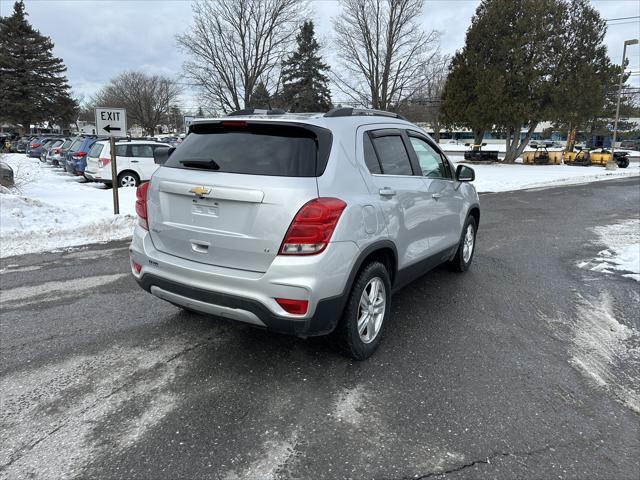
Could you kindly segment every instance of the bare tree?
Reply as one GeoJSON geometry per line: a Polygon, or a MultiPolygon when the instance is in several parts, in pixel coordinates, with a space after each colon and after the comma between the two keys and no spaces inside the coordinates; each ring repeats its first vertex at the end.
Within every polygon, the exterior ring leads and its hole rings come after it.
{"type": "Polygon", "coordinates": [[[412,121],[428,123],[430,127],[434,132],[433,136],[436,141],[439,141],[442,124],[440,116],[440,107],[441,99],[448,73],[448,66],[450,61],[450,57],[445,55],[436,57],[426,66],[426,81],[422,87],[413,95],[403,100],[392,109],[402,114],[412,121]]]}
{"type": "Polygon", "coordinates": [[[438,45],[439,33],[434,30],[427,33],[416,23],[421,14],[424,0],[342,0],[343,11],[333,22],[336,35],[335,42],[341,67],[333,76],[338,87],[354,101],[378,109],[388,109],[398,104],[404,99],[412,96],[426,85],[429,75],[425,68],[438,54],[438,45]]]}
{"type": "Polygon", "coordinates": [[[157,125],[161,124],[170,112],[170,105],[177,100],[180,91],[178,85],[170,78],[158,75],[148,75],[142,72],[130,71],[121,74],[113,79],[94,96],[93,103],[97,106],[120,107],[127,109],[127,115],[130,123],[137,123],[149,134],[153,134],[157,125]]]}
{"type": "Polygon", "coordinates": [[[191,57],[184,65],[185,74],[202,90],[206,101],[226,112],[240,109],[250,104],[253,91],[261,80],[271,92],[277,87],[279,80],[279,67],[294,38],[301,16],[301,2],[297,0],[196,0],[193,6],[194,24],[190,31],[177,37],[177,44],[191,57]]]}

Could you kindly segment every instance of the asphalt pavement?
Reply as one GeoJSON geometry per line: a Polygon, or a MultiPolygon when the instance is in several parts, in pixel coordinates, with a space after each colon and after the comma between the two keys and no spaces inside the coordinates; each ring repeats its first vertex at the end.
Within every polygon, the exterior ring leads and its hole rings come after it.
{"type": "Polygon", "coordinates": [[[438,268],[394,296],[391,322],[378,352],[368,361],[354,362],[338,354],[330,337],[303,340],[183,312],[139,289],[130,274],[126,241],[60,252],[8,258],[0,261],[0,478],[217,479],[412,479],[417,478],[638,479],[640,475],[640,283],[624,277],[577,268],[581,261],[592,259],[603,247],[590,227],[640,218],[640,178],[567,187],[484,195],[474,265],[465,275],[438,268]]]}

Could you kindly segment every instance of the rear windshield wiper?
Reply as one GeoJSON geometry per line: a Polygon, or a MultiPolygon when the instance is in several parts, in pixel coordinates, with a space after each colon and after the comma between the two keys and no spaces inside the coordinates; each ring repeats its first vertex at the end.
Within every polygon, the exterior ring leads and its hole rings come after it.
{"type": "Polygon", "coordinates": [[[188,168],[196,168],[216,170],[220,170],[220,165],[212,159],[207,160],[181,160],[180,163],[184,166],[188,168]]]}

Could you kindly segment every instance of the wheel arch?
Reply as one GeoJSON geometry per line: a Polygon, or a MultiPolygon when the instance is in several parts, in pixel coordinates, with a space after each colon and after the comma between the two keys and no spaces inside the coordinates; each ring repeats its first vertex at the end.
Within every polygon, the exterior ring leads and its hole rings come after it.
{"type": "Polygon", "coordinates": [[[357,276],[366,265],[373,261],[378,261],[386,267],[390,277],[392,286],[393,286],[396,278],[398,261],[397,250],[394,243],[389,240],[382,240],[369,245],[361,251],[353,267],[346,284],[344,294],[348,295],[352,288],[357,276]]]}
{"type": "Polygon", "coordinates": [[[480,210],[479,205],[475,204],[476,205],[472,205],[467,214],[467,217],[471,216],[475,219],[476,225],[476,229],[478,229],[480,221],[480,210]]]}

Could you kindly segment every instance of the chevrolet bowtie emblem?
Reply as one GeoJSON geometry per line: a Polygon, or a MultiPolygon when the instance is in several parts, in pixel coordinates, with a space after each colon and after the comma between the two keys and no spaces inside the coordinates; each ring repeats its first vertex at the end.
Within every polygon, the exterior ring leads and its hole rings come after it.
{"type": "Polygon", "coordinates": [[[197,186],[192,188],[189,192],[194,194],[197,196],[201,197],[211,192],[211,188],[206,188],[202,186],[197,186]]]}

